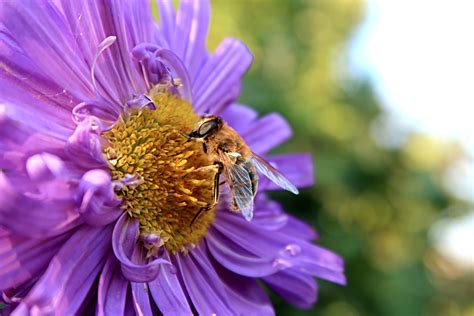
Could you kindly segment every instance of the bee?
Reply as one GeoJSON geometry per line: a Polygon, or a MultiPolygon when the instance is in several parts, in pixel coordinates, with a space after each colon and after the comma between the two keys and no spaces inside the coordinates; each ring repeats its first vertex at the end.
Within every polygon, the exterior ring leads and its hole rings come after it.
{"type": "Polygon", "coordinates": [[[206,208],[201,208],[194,217],[191,224],[196,220],[200,213],[212,206],[217,204],[219,197],[219,186],[220,176],[223,172],[232,196],[231,210],[242,213],[242,214],[248,222],[253,219],[253,199],[257,191],[258,183],[258,176],[257,171],[263,174],[276,184],[285,189],[295,194],[299,193],[296,187],[276,169],[261,157],[252,152],[240,135],[232,128],[228,125],[218,116],[205,116],[197,123],[192,132],[184,136],[189,140],[197,141],[202,143],[204,153],[215,163],[195,170],[207,170],[216,169],[213,185],[213,204],[206,208]]]}

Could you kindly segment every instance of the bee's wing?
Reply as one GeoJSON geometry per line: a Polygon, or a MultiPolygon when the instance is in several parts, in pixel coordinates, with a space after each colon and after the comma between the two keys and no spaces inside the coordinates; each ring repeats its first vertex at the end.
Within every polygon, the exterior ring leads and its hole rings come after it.
{"type": "Polygon", "coordinates": [[[260,172],[270,179],[270,180],[284,189],[289,191],[295,194],[299,193],[298,189],[285,177],[276,169],[261,157],[254,153],[252,153],[251,161],[259,172],[260,172]]]}
{"type": "Polygon", "coordinates": [[[232,193],[232,198],[237,208],[243,215],[247,221],[252,220],[253,216],[253,197],[252,184],[250,176],[246,168],[241,165],[234,163],[232,163],[229,157],[225,157],[224,162],[225,166],[224,171],[232,193]]]}

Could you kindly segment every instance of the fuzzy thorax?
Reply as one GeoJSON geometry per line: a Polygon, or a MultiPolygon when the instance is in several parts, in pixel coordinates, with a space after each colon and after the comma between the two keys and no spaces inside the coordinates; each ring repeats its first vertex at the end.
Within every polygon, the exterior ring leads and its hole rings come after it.
{"type": "MultiPolygon", "coordinates": [[[[133,218],[139,220],[141,237],[159,236],[159,245],[174,253],[178,251],[185,251],[198,243],[206,233],[215,216],[215,211],[213,207],[199,216],[198,220],[190,226],[193,217],[203,207],[207,207],[212,200],[212,190],[214,173],[210,171],[194,171],[199,168],[213,164],[203,152],[201,144],[188,141],[183,135],[191,130],[199,117],[193,110],[189,102],[169,93],[155,93],[150,97],[157,109],[152,110],[145,107],[122,116],[119,122],[103,135],[108,141],[108,146],[104,152],[109,164],[113,179],[124,184],[118,187],[116,193],[123,201],[121,207],[133,218]]],[[[152,254],[157,249],[149,249],[152,254]]]]}

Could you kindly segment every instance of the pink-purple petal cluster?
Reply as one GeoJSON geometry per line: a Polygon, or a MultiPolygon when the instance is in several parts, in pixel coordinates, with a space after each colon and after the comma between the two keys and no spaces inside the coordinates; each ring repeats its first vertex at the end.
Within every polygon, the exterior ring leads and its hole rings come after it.
{"type": "MultiPolygon", "coordinates": [[[[222,207],[204,239],[188,253],[170,253],[162,247],[158,253],[148,256],[144,244],[160,245],[159,237],[141,240],[137,221],[119,208],[121,202],[113,190],[125,183],[112,180],[103,151],[102,133],[131,108],[155,107],[146,96],[147,90],[166,79],[174,93],[190,100],[198,114],[210,113],[220,115],[242,136],[253,151],[264,156],[273,148],[291,137],[290,127],[282,117],[274,113],[260,118],[248,107],[235,103],[240,91],[240,81],[253,58],[244,44],[233,38],[226,38],[211,55],[205,48],[210,9],[208,1],[182,0],[176,13],[170,0],[157,0],[161,24],[153,20],[148,0],[48,1],[2,1],[0,11],[0,285],[2,313],[20,315],[66,315],[93,312],[99,315],[161,314],[170,315],[210,314],[227,315],[273,315],[274,310],[261,285],[265,285],[290,303],[302,308],[309,308],[316,301],[317,289],[314,276],[344,285],[343,260],[335,254],[311,243],[317,236],[311,227],[284,212],[280,205],[265,196],[264,191],[278,189],[273,183],[262,178],[255,201],[255,218],[250,222],[222,207]]],[[[313,184],[311,158],[307,153],[266,157],[297,187],[307,187],[313,184]]]]}

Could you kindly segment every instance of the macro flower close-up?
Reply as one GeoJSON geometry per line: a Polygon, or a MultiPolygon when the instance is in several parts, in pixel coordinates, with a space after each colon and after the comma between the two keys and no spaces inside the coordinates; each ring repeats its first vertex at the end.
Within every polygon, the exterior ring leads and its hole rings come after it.
{"type": "Polygon", "coordinates": [[[157,0],[159,21],[154,20],[149,0],[125,1],[17,1],[0,1],[0,293],[0,315],[70,315],[81,314],[116,315],[275,315],[269,295],[270,291],[298,308],[310,308],[316,301],[318,290],[316,278],[345,285],[344,266],[342,257],[314,243],[317,234],[312,227],[286,212],[266,193],[284,188],[288,196],[314,184],[311,154],[303,153],[270,155],[269,151],[289,139],[292,134],[289,124],[276,112],[259,117],[255,110],[237,102],[241,88],[241,79],[252,64],[252,55],[244,43],[234,38],[225,38],[213,52],[208,52],[206,42],[210,17],[210,3],[205,0],[181,0],[176,10],[171,0],[157,0]]]}

